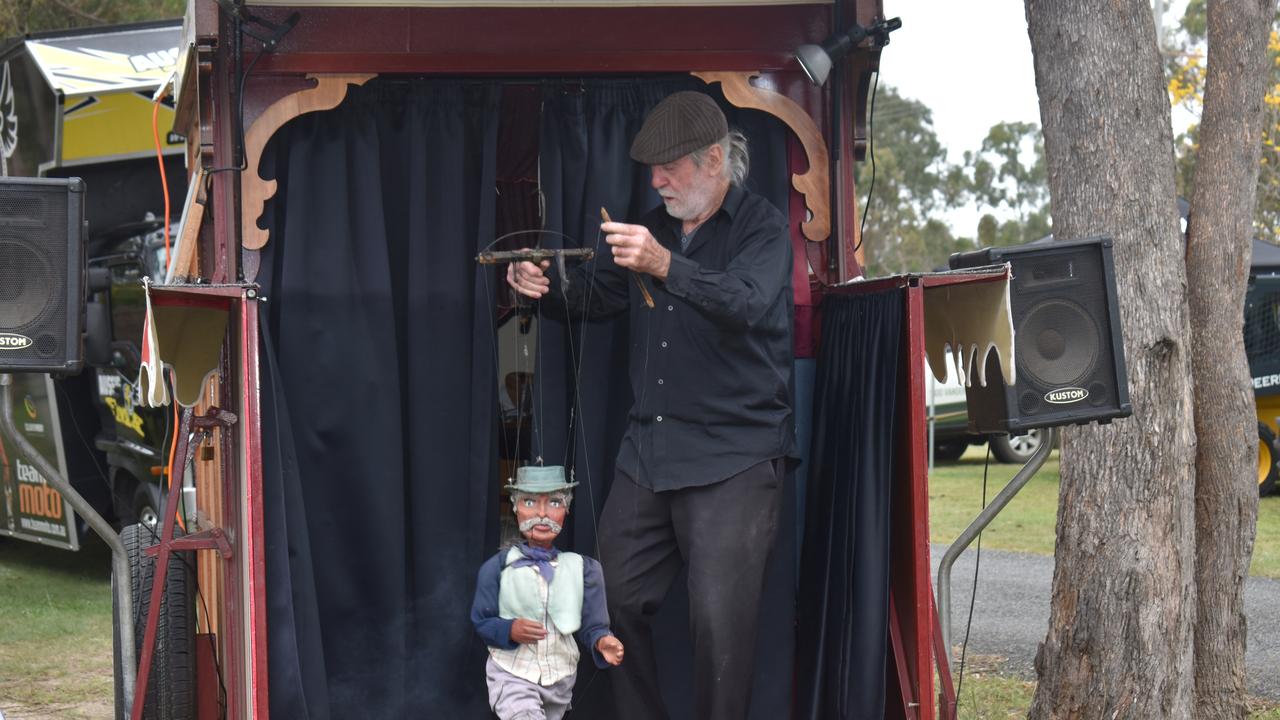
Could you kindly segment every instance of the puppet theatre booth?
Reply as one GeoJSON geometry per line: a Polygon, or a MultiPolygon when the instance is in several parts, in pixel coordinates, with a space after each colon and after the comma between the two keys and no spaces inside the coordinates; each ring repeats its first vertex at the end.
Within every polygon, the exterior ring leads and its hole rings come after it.
{"type": "MultiPolygon", "coordinates": [[[[224,578],[217,643],[228,718],[488,718],[483,646],[468,620],[478,569],[510,535],[502,487],[521,462],[567,466],[580,484],[558,546],[597,558],[598,524],[630,406],[628,319],[624,316],[568,323],[534,305],[517,308],[504,283],[505,266],[477,263],[481,252],[529,247],[601,250],[600,212],[630,222],[659,203],[646,168],[631,161],[627,150],[650,108],[673,91],[709,94],[750,144],[748,186],[782,211],[791,230],[796,321],[793,378],[799,461],[788,468],[777,546],[771,549],[759,626],[751,718],[938,718],[934,687],[936,650],[929,570],[924,400],[925,347],[989,347],[966,329],[930,314],[973,287],[1006,283],[1007,269],[840,284],[859,273],[852,164],[865,148],[867,96],[882,44],[857,47],[824,88],[810,84],[791,53],[857,20],[865,27],[884,19],[878,2],[704,4],[451,7],[426,1],[403,7],[287,7],[194,0],[186,25],[175,129],[188,137],[188,163],[202,173],[196,266],[204,279],[245,287],[214,399],[240,417],[239,431],[223,434],[220,477],[230,549],[214,562],[224,578]],[[506,390],[508,339],[526,327],[528,392],[506,390]]],[[[673,718],[691,718],[692,690],[686,583],[677,577],[654,622],[663,694],[673,718]]],[[[571,718],[611,717],[611,675],[587,662],[579,667],[571,718]]]]}
{"type": "MultiPolygon", "coordinates": [[[[789,212],[786,127],[767,114],[735,107],[697,78],[674,77],[516,82],[439,79],[377,79],[351,89],[338,107],[290,120],[266,146],[260,173],[279,184],[264,216],[271,238],[262,255],[262,424],[271,714],[280,717],[487,717],[483,647],[467,620],[477,569],[500,545],[497,342],[505,267],[477,266],[475,255],[514,230],[531,230],[543,247],[599,247],[600,207],[616,218],[634,218],[660,202],[644,168],[628,159],[628,146],[649,108],[673,91],[695,89],[711,94],[750,141],[752,167],[747,186],[789,212]]],[[[895,717],[920,698],[906,666],[931,674],[927,618],[904,639],[900,620],[890,638],[890,565],[894,541],[904,546],[899,592],[913,614],[928,597],[924,537],[912,516],[924,510],[912,484],[906,357],[921,350],[907,343],[908,283],[887,282],[858,293],[832,293],[823,305],[821,354],[796,360],[797,418],[804,462],[788,476],[779,540],[772,553],[761,615],[752,718],[895,717]],[[896,529],[890,507],[896,492],[899,504],[896,529]]],[[[549,464],[567,464],[581,484],[560,547],[595,556],[598,514],[613,480],[613,463],[630,405],[626,317],[568,324],[540,315],[531,450],[549,464]]],[[[684,580],[677,578],[656,622],[664,696],[675,717],[688,717],[692,689],[684,580]]],[[[587,657],[580,668],[572,717],[609,717],[609,672],[596,670],[587,657]]]]}

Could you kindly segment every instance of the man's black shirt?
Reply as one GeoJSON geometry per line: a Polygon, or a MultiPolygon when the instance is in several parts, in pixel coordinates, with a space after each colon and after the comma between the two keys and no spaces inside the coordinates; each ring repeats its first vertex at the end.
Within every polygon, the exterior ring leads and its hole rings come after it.
{"type": "Polygon", "coordinates": [[[719,482],[760,462],[794,453],[792,252],[786,220],[766,199],[731,185],[719,210],[700,226],[683,255],[680,249],[681,222],[660,205],[639,220],[673,256],[665,283],[645,274],[636,275],[649,287],[656,306],[649,309],[629,271],[599,259],[573,270],[569,288],[563,290],[554,273],[550,298],[564,298],[573,314],[597,317],[630,309],[630,373],[634,402],[615,467],[640,485],[658,492],[719,482]]]}

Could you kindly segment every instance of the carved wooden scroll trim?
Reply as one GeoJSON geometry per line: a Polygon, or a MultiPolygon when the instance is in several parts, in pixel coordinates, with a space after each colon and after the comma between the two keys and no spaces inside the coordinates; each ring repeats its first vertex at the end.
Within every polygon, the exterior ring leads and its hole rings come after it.
{"type": "Polygon", "coordinates": [[[811,217],[801,224],[803,235],[810,241],[819,242],[827,239],[831,232],[828,149],[817,124],[799,105],[789,98],[774,91],[750,85],[750,79],[759,72],[734,72],[704,71],[691,74],[708,83],[719,82],[727,100],[735,106],[761,110],[777,117],[786,124],[799,139],[808,158],[809,168],[804,174],[794,174],[792,178],[793,187],[804,196],[811,217]]]}
{"type": "Polygon", "coordinates": [[[350,85],[362,85],[376,74],[311,74],[306,77],[316,82],[315,86],[283,97],[268,107],[254,122],[247,132],[245,138],[246,168],[241,177],[242,211],[242,244],[245,249],[259,250],[268,243],[268,231],[257,226],[267,200],[278,190],[276,181],[262,179],[259,174],[259,165],[264,148],[273,134],[289,120],[306,113],[334,108],[344,99],[350,85]]]}

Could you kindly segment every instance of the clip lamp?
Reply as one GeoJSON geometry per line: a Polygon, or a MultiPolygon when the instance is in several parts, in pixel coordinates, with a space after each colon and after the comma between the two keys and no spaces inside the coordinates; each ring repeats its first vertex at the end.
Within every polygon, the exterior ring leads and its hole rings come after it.
{"type": "Polygon", "coordinates": [[[881,39],[880,44],[887,44],[889,33],[901,27],[901,21],[898,17],[885,21],[881,21],[870,27],[864,27],[856,23],[848,31],[835,33],[825,40],[822,45],[806,44],[796,49],[794,55],[807,76],[814,85],[819,86],[825,83],[834,63],[845,56],[867,37],[874,35],[881,39]]]}

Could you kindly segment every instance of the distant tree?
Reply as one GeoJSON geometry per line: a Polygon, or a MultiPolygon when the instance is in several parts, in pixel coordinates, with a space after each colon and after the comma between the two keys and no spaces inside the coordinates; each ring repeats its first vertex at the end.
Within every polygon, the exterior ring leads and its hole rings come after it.
{"type": "Polygon", "coordinates": [[[186,5],[185,0],[0,0],[0,38],[8,38],[41,31],[158,19],[182,18],[186,5]]]}
{"type": "Polygon", "coordinates": [[[969,196],[980,206],[1002,211],[1013,216],[1000,221],[990,212],[982,216],[978,229],[978,244],[984,246],[1006,246],[1032,241],[1050,234],[1049,197],[1042,136],[1037,123],[1003,122],[991,127],[978,152],[965,152],[965,169],[969,196]]]}
{"type": "MultiPolygon", "coordinates": [[[[1265,74],[1268,78],[1263,108],[1262,131],[1260,142],[1257,200],[1253,214],[1254,233],[1258,238],[1280,244],[1280,14],[1273,17],[1266,50],[1269,61],[1265,74]]],[[[1205,92],[1207,23],[1206,0],[1190,0],[1179,26],[1178,46],[1168,61],[1170,98],[1174,104],[1187,109],[1197,118],[1201,116],[1205,92]]],[[[1178,194],[1188,198],[1193,194],[1194,167],[1200,140],[1200,124],[1197,120],[1176,138],[1178,194]]]]}
{"type": "MultiPolygon", "coordinates": [[[[896,89],[881,84],[875,103],[873,120],[874,186],[871,199],[862,207],[866,214],[865,237],[871,238],[864,247],[868,275],[880,275],[912,271],[928,271],[944,265],[950,253],[974,247],[970,240],[955,237],[942,217],[943,213],[959,204],[967,191],[967,184],[961,168],[947,162],[946,153],[933,128],[931,110],[919,101],[901,97],[896,89]]],[[[857,186],[862,191],[872,188],[872,162],[859,164],[857,186]]]]}

